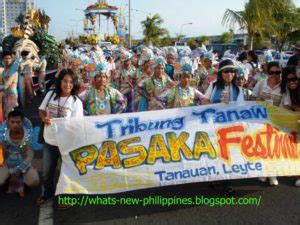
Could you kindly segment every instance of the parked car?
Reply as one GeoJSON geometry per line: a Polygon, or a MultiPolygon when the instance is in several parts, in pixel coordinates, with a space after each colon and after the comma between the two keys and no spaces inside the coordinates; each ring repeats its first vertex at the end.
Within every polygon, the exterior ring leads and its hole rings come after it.
{"type": "Polygon", "coordinates": [[[286,67],[287,63],[289,59],[292,55],[283,53],[275,52],[273,56],[273,53],[272,53],[274,60],[279,62],[282,67],[286,67]]]}
{"type": "Polygon", "coordinates": [[[236,53],[240,52],[240,47],[238,45],[234,44],[209,44],[211,45],[207,45],[207,49],[208,51],[213,50],[216,52],[217,52],[219,58],[223,58],[222,57],[225,51],[230,50],[231,54],[238,54],[236,53]]]}

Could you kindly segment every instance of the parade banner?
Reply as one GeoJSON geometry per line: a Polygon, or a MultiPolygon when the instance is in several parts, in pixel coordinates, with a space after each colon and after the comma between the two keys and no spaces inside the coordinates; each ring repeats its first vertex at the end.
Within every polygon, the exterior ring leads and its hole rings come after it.
{"type": "Polygon", "coordinates": [[[195,182],[275,176],[289,176],[300,175],[300,155],[299,114],[261,102],[247,102],[243,103],[218,104],[157,111],[64,119],[55,119],[53,125],[47,128],[52,130],[52,134],[45,138],[55,139],[61,152],[63,162],[56,194],[103,194],[123,192],[131,190],[195,182]]]}

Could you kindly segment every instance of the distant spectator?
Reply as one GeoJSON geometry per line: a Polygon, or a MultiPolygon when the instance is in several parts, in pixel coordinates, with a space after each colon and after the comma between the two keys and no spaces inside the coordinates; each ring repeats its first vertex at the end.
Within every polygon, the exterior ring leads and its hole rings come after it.
{"type": "Polygon", "coordinates": [[[297,44],[293,46],[294,54],[294,55],[290,57],[287,63],[287,66],[300,66],[300,42],[297,42],[297,44]]]}
{"type": "Polygon", "coordinates": [[[247,53],[248,49],[246,45],[245,45],[241,47],[241,52],[238,57],[237,60],[241,62],[245,62],[243,61],[247,60],[247,53]]]}

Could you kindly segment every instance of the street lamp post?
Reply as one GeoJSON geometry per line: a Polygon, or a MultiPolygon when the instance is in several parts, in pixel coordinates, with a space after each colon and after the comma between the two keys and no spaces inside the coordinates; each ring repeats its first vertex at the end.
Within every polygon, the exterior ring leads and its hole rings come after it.
{"type": "Polygon", "coordinates": [[[179,42],[181,40],[182,32],[184,26],[188,25],[192,25],[194,23],[190,22],[189,23],[185,23],[181,25],[179,37],[179,42]]]}
{"type": "Polygon", "coordinates": [[[78,23],[84,20],[81,19],[79,20],[70,19],[70,21],[74,22],[76,27],[76,36],[78,33],[78,23]]]}

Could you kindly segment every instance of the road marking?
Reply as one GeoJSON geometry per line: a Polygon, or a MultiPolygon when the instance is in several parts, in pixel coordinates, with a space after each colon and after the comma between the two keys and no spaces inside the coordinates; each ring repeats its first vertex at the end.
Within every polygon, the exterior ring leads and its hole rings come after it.
{"type": "Polygon", "coordinates": [[[38,225],[53,225],[53,202],[52,200],[48,202],[41,205],[40,207],[39,218],[38,225]]]}

